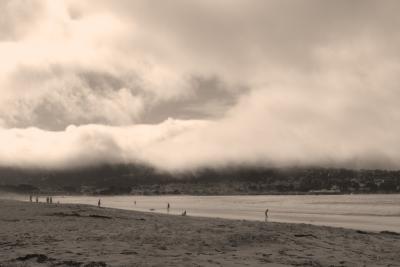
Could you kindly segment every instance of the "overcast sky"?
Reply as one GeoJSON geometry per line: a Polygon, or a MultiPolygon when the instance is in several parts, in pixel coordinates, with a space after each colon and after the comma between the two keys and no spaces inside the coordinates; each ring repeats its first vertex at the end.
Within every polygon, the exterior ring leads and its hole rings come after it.
{"type": "Polygon", "coordinates": [[[162,169],[177,170],[238,164],[273,166],[307,166],[311,165],[358,168],[400,168],[400,1],[339,0],[335,1],[309,0],[157,0],[0,0],[0,165],[57,168],[102,163],[147,163],[162,169]]]}

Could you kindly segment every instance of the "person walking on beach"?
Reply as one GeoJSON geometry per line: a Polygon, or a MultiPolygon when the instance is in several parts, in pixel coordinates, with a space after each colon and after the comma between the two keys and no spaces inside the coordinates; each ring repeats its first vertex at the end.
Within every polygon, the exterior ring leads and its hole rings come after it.
{"type": "Polygon", "coordinates": [[[167,211],[169,214],[170,208],[170,203],[167,203],[167,211]]]}
{"type": "Polygon", "coordinates": [[[100,209],[101,205],[101,199],[99,199],[98,202],[98,206],[100,209]]]}
{"type": "Polygon", "coordinates": [[[49,199],[51,205],[53,202],[51,195],[49,199]]]}
{"type": "Polygon", "coordinates": [[[185,209],[184,212],[180,215],[185,216],[186,216],[187,213],[185,209]]]}
{"type": "Polygon", "coordinates": [[[268,211],[270,210],[266,209],[265,214],[265,222],[269,221],[268,220],[268,211]]]}

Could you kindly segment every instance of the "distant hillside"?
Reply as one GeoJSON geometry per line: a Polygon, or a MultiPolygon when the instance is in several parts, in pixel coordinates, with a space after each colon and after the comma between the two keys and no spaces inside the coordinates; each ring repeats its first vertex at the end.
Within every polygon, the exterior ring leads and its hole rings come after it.
{"type": "Polygon", "coordinates": [[[14,168],[0,168],[0,190],[25,193],[30,192],[109,194],[182,194],[212,195],[227,194],[303,194],[368,193],[400,193],[400,171],[376,170],[354,170],[342,169],[308,168],[275,169],[259,167],[228,167],[220,169],[204,169],[193,172],[186,172],[175,174],[163,173],[145,165],[105,165],[96,167],[70,170],[30,170],[14,168]]]}

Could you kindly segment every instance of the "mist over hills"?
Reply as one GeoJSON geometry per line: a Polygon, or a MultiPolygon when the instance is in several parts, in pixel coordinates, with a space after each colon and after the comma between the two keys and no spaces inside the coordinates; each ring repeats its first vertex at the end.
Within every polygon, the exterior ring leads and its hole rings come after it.
{"type": "Polygon", "coordinates": [[[20,193],[85,194],[184,194],[207,195],[240,194],[309,194],[370,193],[400,193],[400,170],[357,170],[313,167],[273,168],[269,168],[262,166],[227,166],[223,168],[205,168],[189,171],[175,172],[163,172],[147,165],[135,164],[125,164],[105,165],[71,169],[27,169],[11,167],[0,167],[0,190],[20,193]]]}

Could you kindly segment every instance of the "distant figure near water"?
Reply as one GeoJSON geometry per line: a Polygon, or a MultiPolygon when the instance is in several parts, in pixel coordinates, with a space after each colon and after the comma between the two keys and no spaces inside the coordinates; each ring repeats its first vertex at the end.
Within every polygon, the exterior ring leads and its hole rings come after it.
{"type": "Polygon", "coordinates": [[[49,198],[50,204],[54,203],[53,202],[52,197],[49,198]]]}
{"type": "Polygon", "coordinates": [[[270,210],[266,209],[265,214],[265,222],[269,221],[268,220],[268,211],[270,210]]]}
{"type": "Polygon", "coordinates": [[[185,216],[186,216],[187,213],[186,210],[180,215],[185,216]]]}
{"type": "Polygon", "coordinates": [[[101,199],[99,199],[98,202],[98,206],[100,209],[101,205],[101,199]]]}
{"type": "Polygon", "coordinates": [[[37,195],[35,200],[37,204],[39,201],[39,197],[37,195]]]}
{"type": "Polygon", "coordinates": [[[134,205],[136,205],[136,199],[134,202],[134,205]]]}
{"type": "Polygon", "coordinates": [[[32,202],[32,195],[30,195],[29,198],[30,202],[32,202]]]}
{"type": "Polygon", "coordinates": [[[167,203],[167,211],[169,214],[170,208],[170,203],[167,203]]]}

